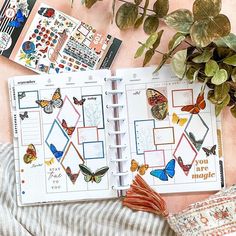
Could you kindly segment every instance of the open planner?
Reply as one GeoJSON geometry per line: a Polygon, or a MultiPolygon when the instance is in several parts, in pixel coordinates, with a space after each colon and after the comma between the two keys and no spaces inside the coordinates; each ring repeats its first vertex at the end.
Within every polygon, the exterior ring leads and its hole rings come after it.
{"type": "Polygon", "coordinates": [[[160,193],[203,191],[219,190],[223,185],[223,158],[220,135],[221,131],[217,126],[214,107],[207,99],[207,91],[201,93],[201,84],[190,84],[185,81],[181,81],[173,75],[169,66],[164,66],[161,71],[153,75],[154,68],[119,69],[113,77],[110,70],[89,71],[54,75],[13,77],[9,81],[9,85],[13,118],[16,175],[18,204],[23,205],[40,204],[44,203],[109,198],[115,198],[124,195],[136,174],[140,174],[147,181],[150,186],[160,193]]]}
{"type": "Polygon", "coordinates": [[[121,44],[120,40],[97,30],[90,25],[70,16],[36,0],[20,0],[14,1],[10,0],[6,0],[0,10],[0,55],[1,55],[38,73],[43,73],[50,74],[55,73],[91,70],[110,67],[116,55],[121,44]]]}

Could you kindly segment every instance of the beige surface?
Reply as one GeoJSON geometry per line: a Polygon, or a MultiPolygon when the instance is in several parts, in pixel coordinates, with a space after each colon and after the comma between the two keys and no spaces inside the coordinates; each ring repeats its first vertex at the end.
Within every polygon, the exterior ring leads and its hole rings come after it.
{"type": "MultiPolygon", "coordinates": [[[[104,0],[90,10],[85,9],[84,7],[80,5],[80,0],[74,0],[74,8],[70,8],[70,0],[62,0],[58,1],[52,0],[45,0],[44,2],[55,7],[60,10],[92,25],[100,31],[103,32],[107,32],[123,40],[123,44],[118,56],[116,58],[112,68],[113,72],[116,68],[133,67],[140,67],[142,64],[142,59],[136,60],[133,57],[135,51],[138,46],[138,41],[143,41],[146,37],[141,29],[136,31],[132,30],[124,32],[120,32],[116,26],[110,24],[111,14],[111,0],[104,0]]],[[[7,84],[7,79],[12,76],[21,75],[29,75],[35,73],[3,57],[0,57],[0,106],[1,110],[0,115],[0,142],[11,142],[12,133],[11,130],[11,120],[9,108],[9,102],[7,84]]],[[[225,153],[225,165],[227,186],[236,183],[236,168],[235,164],[236,142],[236,119],[232,118],[228,110],[225,110],[223,114],[223,133],[225,153]]],[[[189,194],[176,194],[164,197],[166,198],[170,212],[176,212],[182,209],[189,204],[198,200],[203,199],[210,194],[205,193],[189,194]]],[[[236,9],[236,1],[224,0],[223,3],[223,12],[228,15],[232,23],[232,32],[236,33],[236,17],[233,9],[236,9]]],[[[171,10],[179,8],[190,8],[194,0],[170,0],[171,10]]],[[[167,48],[167,41],[174,32],[166,29],[164,36],[167,40],[162,40],[161,51],[165,51],[167,48]]],[[[157,64],[160,60],[160,56],[156,55],[150,64],[157,64]]],[[[4,0],[0,0],[0,4],[2,4],[4,0]]]]}

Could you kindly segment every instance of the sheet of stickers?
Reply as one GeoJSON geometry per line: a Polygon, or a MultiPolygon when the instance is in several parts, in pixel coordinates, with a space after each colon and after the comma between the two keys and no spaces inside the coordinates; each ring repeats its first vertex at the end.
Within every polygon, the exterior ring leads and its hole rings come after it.
{"type": "Polygon", "coordinates": [[[112,189],[113,184],[112,171],[108,151],[106,124],[107,118],[105,92],[107,89],[104,84],[104,78],[110,76],[110,72],[106,70],[100,70],[92,74],[70,74],[71,77],[66,76],[53,78],[49,77],[25,77],[16,79],[11,81],[13,107],[15,120],[15,130],[14,134],[17,147],[15,150],[18,188],[18,196],[20,204],[30,204],[54,201],[77,200],[81,199],[85,200],[90,199],[109,198],[117,196],[117,192],[112,189]]]}
{"type": "Polygon", "coordinates": [[[129,134],[123,140],[129,148],[125,154],[131,158],[131,162],[127,166],[130,170],[133,176],[138,173],[142,175],[147,182],[159,192],[163,193],[218,190],[222,187],[223,178],[222,165],[223,161],[222,152],[217,150],[222,150],[221,143],[218,146],[217,133],[217,125],[214,107],[207,99],[207,89],[203,93],[201,89],[202,84],[190,84],[185,81],[181,81],[172,74],[169,66],[165,66],[158,74],[153,75],[154,68],[146,68],[117,70],[117,76],[125,78],[120,85],[120,89],[125,91],[126,98],[125,99],[127,115],[127,129],[129,134]]]}
{"type": "Polygon", "coordinates": [[[99,32],[91,26],[52,8],[44,4],[40,4],[37,2],[34,6],[35,0],[30,3],[24,0],[20,0],[14,4],[10,1],[4,5],[1,10],[0,29],[0,54],[1,54],[28,68],[40,73],[52,73],[71,72],[89,70],[100,68],[109,68],[120,46],[121,41],[110,36],[99,32]]]}

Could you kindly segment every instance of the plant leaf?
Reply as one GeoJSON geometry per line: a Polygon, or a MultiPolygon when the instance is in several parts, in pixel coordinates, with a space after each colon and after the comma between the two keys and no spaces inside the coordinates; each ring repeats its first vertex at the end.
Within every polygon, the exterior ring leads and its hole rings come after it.
{"type": "Polygon", "coordinates": [[[178,32],[172,37],[172,38],[169,42],[168,47],[169,51],[173,51],[185,40],[186,36],[178,32]]]}
{"type": "Polygon", "coordinates": [[[212,83],[216,85],[219,85],[225,82],[225,80],[226,82],[228,78],[228,74],[226,70],[225,69],[221,69],[217,71],[214,75],[211,80],[212,83]]]}
{"type": "Polygon", "coordinates": [[[134,3],[138,6],[141,4],[142,0],[134,0],[134,3]]]}
{"type": "Polygon", "coordinates": [[[226,107],[230,101],[230,96],[228,93],[226,97],[221,104],[216,104],[215,109],[216,116],[218,116],[220,114],[224,107],[226,107]]]}
{"type": "Polygon", "coordinates": [[[224,15],[221,14],[212,19],[206,19],[199,21],[195,21],[190,30],[190,33],[192,41],[194,42],[197,47],[205,47],[209,45],[212,42],[216,40],[229,34],[231,29],[231,26],[228,18],[224,15]]]}
{"type": "Polygon", "coordinates": [[[205,71],[204,71],[206,75],[206,76],[210,77],[214,76],[219,69],[219,67],[216,61],[212,60],[210,60],[206,63],[205,67],[205,71]]]}
{"type": "Polygon", "coordinates": [[[221,0],[195,0],[195,1],[193,5],[193,9],[194,21],[197,21],[205,19],[210,17],[214,17],[220,14],[222,4],[221,0]]]}
{"type": "Polygon", "coordinates": [[[223,83],[223,84],[216,86],[215,85],[214,92],[214,96],[216,103],[217,104],[221,104],[228,94],[228,93],[230,89],[230,87],[227,83],[223,83]]]}
{"type": "Polygon", "coordinates": [[[223,62],[228,65],[236,66],[236,54],[234,55],[229,57],[225,59],[224,60],[223,62]]]}
{"type": "Polygon", "coordinates": [[[138,58],[139,57],[143,55],[141,54],[143,54],[145,49],[145,45],[141,45],[137,50],[135,54],[134,58],[138,58]]]}
{"type": "Polygon", "coordinates": [[[228,47],[235,51],[236,51],[236,35],[235,35],[232,33],[228,34],[230,35],[221,38],[216,41],[215,40],[215,44],[219,47],[228,47]]]}
{"type": "Polygon", "coordinates": [[[154,32],[156,33],[151,34],[148,38],[145,43],[145,45],[147,49],[150,49],[156,41],[158,37],[158,33],[154,32]]]}
{"type": "Polygon", "coordinates": [[[155,15],[151,15],[149,16],[145,19],[143,27],[146,34],[150,34],[149,35],[157,31],[157,30],[159,26],[159,20],[157,16],[155,15]]]}
{"type": "Polygon", "coordinates": [[[169,0],[156,0],[156,1],[153,6],[153,9],[156,14],[159,18],[162,18],[167,15],[167,14],[169,10],[169,0]]]}
{"type": "Polygon", "coordinates": [[[170,56],[171,55],[167,53],[163,55],[162,58],[162,59],[158,66],[153,73],[153,74],[159,71],[169,58],[170,56]]]}
{"type": "Polygon", "coordinates": [[[87,8],[91,8],[98,0],[85,0],[84,3],[87,8]]]}
{"type": "Polygon", "coordinates": [[[176,52],[172,59],[171,66],[172,64],[172,68],[175,73],[177,77],[182,79],[184,76],[186,72],[186,67],[187,67],[186,63],[187,53],[187,49],[183,49],[185,50],[178,51],[177,54],[176,52]]]}
{"type": "Polygon", "coordinates": [[[149,0],[146,0],[145,3],[143,11],[143,13],[136,21],[134,25],[134,28],[138,28],[143,22],[144,19],[146,15],[147,9],[149,4],[149,0]]]}
{"type": "Polygon", "coordinates": [[[138,6],[132,3],[123,3],[125,4],[121,5],[116,14],[116,18],[115,20],[117,25],[119,29],[124,30],[134,26],[136,20],[138,16],[138,6]]]}
{"type": "Polygon", "coordinates": [[[169,26],[173,28],[179,32],[186,34],[188,34],[193,23],[193,17],[192,12],[186,9],[179,9],[167,15],[164,19],[165,23],[169,26]]]}
{"type": "Polygon", "coordinates": [[[197,69],[193,67],[191,67],[187,70],[186,75],[186,77],[190,83],[194,83],[192,82],[196,81],[196,80],[198,76],[198,72],[199,74],[200,69],[197,69]]]}
{"type": "Polygon", "coordinates": [[[152,47],[153,47],[153,51],[154,50],[160,45],[160,43],[164,30],[162,30],[157,33],[157,38],[155,42],[152,47]]]}
{"type": "Polygon", "coordinates": [[[231,113],[235,119],[236,117],[236,106],[235,104],[232,108],[231,106],[230,112],[231,110],[231,113]]]}
{"type": "Polygon", "coordinates": [[[207,97],[210,102],[214,104],[217,104],[217,100],[215,99],[214,90],[209,90],[208,95],[208,97],[207,97]]]}
{"type": "Polygon", "coordinates": [[[194,58],[193,59],[192,61],[196,63],[204,63],[208,62],[213,55],[213,51],[209,49],[205,49],[202,54],[201,54],[198,56],[194,58]]]}
{"type": "Polygon", "coordinates": [[[232,81],[236,83],[236,67],[234,67],[231,74],[232,81]]]}
{"type": "Polygon", "coordinates": [[[155,52],[153,51],[155,50],[150,49],[146,51],[148,52],[145,53],[145,57],[143,62],[143,66],[144,66],[148,63],[149,63],[153,56],[155,52]]]}

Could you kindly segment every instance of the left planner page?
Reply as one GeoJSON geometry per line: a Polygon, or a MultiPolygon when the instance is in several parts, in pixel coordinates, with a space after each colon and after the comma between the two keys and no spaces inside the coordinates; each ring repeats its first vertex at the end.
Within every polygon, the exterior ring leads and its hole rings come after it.
{"type": "Polygon", "coordinates": [[[82,72],[62,74],[55,76],[33,76],[15,77],[9,80],[9,84],[13,118],[16,174],[18,205],[24,205],[39,204],[51,202],[85,200],[117,197],[117,192],[111,188],[115,185],[113,174],[115,165],[111,163],[108,145],[112,138],[108,135],[109,128],[107,122],[108,117],[112,116],[112,112],[107,108],[107,104],[111,103],[107,90],[111,90],[105,80],[110,74],[110,70],[99,70],[101,71],[82,72]]]}
{"type": "Polygon", "coordinates": [[[44,73],[48,74],[66,72],[70,72],[108,68],[110,67],[116,55],[121,44],[121,41],[104,32],[99,32],[91,26],[79,20],[69,16],[45,4],[40,4],[40,2],[23,0],[13,1],[7,0],[0,11],[0,54],[38,73],[44,73]]]}

